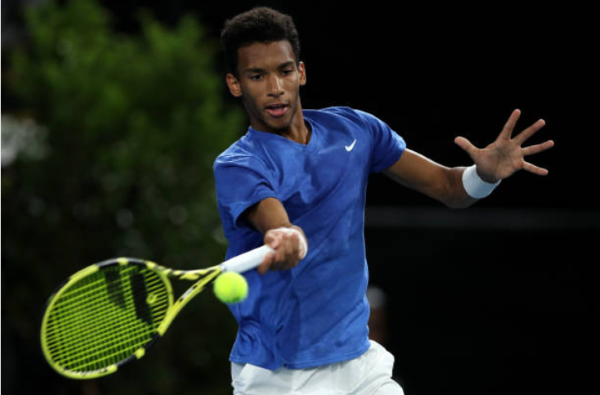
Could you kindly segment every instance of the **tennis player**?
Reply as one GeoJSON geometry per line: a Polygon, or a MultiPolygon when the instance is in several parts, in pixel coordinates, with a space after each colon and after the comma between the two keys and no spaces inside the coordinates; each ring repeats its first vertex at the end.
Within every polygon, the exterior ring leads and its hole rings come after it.
{"type": "Polygon", "coordinates": [[[466,207],[490,194],[501,181],[521,169],[543,176],[547,171],[524,161],[524,156],[541,152],[553,146],[552,141],[523,148],[522,144],[545,124],[541,119],[516,136],[511,136],[521,111],[514,110],[495,142],[481,150],[460,136],[454,142],[469,154],[474,163],[471,167],[448,168],[406,148],[405,141],[385,123],[369,113],[345,107],[306,110],[301,107],[300,89],[307,81],[306,68],[300,57],[299,39],[292,18],[271,9],[260,6],[226,21],[221,37],[228,70],[226,81],[231,94],[244,104],[250,123],[247,133],[221,154],[214,163],[218,207],[229,246],[226,254],[229,258],[266,243],[275,250],[257,269],[246,274],[250,294],[245,301],[230,307],[240,327],[230,356],[234,394],[403,394],[401,387],[391,377],[395,357],[368,337],[369,305],[365,295],[368,281],[364,236],[364,215],[367,181],[371,173],[382,172],[400,184],[423,193],[450,207],[466,207]]]}

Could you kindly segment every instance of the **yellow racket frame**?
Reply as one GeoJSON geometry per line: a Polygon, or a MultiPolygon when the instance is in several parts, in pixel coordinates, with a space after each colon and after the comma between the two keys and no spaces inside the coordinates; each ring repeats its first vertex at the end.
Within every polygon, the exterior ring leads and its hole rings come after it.
{"type": "Polygon", "coordinates": [[[174,270],[161,266],[153,262],[132,258],[117,258],[95,264],[81,270],[69,277],[49,299],[42,322],[41,331],[41,344],[43,353],[50,366],[63,376],[73,379],[91,379],[105,376],[116,372],[122,365],[141,358],[145,355],[147,349],[155,343],[167,330],[177,315],[183,308],[190,301],[221,273],[221,266],[215,266],[210,268],[190,271],[174,270]],[[168,301],[168,308],[153,338],[135,351],[129,358],[100,369],[92,371],[80,372],[67,369],[54,360],[52,351],[46,335],[48,328],[48,321],[55,304],[60,298],[72,285],[97,272],[103,267],[116,264],[123,265],[135,264],[143,265],[157,274],[167,289],[168,301]],[[169,278],[192,281],[199,280],[174,302],[173,289],[169,278]]]}

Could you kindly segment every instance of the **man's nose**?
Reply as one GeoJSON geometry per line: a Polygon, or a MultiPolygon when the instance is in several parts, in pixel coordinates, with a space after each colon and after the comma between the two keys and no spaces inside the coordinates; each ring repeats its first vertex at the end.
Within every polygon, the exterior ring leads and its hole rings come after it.
{"type": "Polygon", "coordinates": [[[268,82],[268,94],[271,96],[281,96],[283,93],[282,84],[280,79],[277,75],[273,75],[269,77],[268,82]]]}

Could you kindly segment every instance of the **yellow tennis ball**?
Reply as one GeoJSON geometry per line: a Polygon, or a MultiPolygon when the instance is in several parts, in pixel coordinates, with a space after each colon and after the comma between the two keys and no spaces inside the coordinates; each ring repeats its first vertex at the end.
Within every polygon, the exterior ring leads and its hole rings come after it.
{"type": "Polygon", "coordinates": [[[242,275],[235,272],[226,272],[219,275],[214,283],[214,293],[218,299],[225,303],[237,303],[243,301],[246,297],[248,293],[248,285],[246,279],[242,275]]]}

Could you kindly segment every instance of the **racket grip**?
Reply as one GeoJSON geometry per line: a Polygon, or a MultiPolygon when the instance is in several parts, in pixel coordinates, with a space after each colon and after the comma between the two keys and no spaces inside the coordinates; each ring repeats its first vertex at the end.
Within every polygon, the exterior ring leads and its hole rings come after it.
{"type": "Polygon", "coordinates": [[[255,268],[261,264],[267,254],[274,251],[273,249],[266,245],[252,250],[230,259],[220,264],[221,272],[234,272],[241,273],[255,268]]]}

